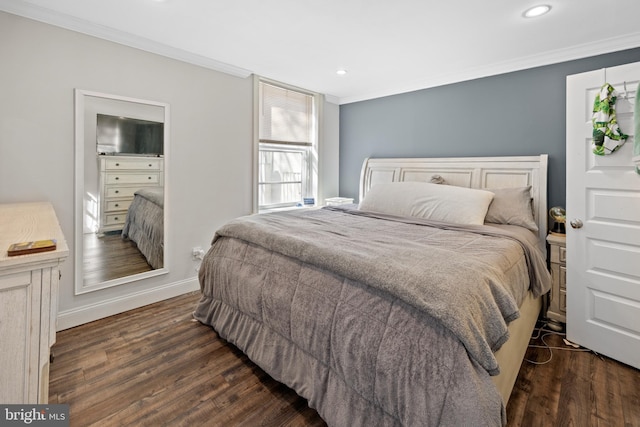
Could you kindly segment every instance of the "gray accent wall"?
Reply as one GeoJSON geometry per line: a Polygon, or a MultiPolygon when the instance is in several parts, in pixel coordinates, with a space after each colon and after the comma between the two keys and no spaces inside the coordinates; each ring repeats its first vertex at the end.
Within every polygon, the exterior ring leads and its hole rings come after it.
{"type": "Polygon", "coordinates": [[[565,121],[566,77],[573,74],[640,61],[640,48],[468,81],[344,105],[340,106],[340,196],[357,198],[361,166],[366,157],[440,157],[537,155],[544,153],[549,155],[549,181],[548,206],[565,206],[565,161],[565,121]]]}

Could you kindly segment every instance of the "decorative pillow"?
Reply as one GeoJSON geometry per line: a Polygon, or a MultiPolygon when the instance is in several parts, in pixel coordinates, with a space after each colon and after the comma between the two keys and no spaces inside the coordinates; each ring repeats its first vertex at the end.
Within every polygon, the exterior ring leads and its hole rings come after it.
{"type": "Polygon", "coordinates": [[[535,231],[539,231],[532,212],[530,191],[531,187],[527,187],[509,188],[485,189],[495,194],[489,208],[484,222],[491,223],[517,225],[535,231]]]}
{"type": "Polygon", "coordinates": [[[408,216],[462,224],[483,224],[489,205],[493,198],[493,193],[483,190],[421,182],[394,182],[374,185],[360,203],[359,209],[401,216],[408,216]]]}

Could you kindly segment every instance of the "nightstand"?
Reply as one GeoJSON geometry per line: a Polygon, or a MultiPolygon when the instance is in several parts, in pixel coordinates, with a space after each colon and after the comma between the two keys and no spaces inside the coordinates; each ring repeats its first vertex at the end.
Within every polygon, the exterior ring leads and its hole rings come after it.
{"type": "Polygon", "coordinates": [[[552,279],[552,285],[550,295],[549,306],[547,312],[547,318],[557,322],[566,323],[566,235],[548,234],[547,241],[549,245],[550,252],[550,256],[549,260],[552,279]]]}
{"type": "Polygon", "coordinates": [[[325,199],[325,202],[326,206],[336,206],[348,204],[352,204],[354,203],[354,199],[352,198],[338,197],[332,197],[334,198],[329,198],[325,199]]]}

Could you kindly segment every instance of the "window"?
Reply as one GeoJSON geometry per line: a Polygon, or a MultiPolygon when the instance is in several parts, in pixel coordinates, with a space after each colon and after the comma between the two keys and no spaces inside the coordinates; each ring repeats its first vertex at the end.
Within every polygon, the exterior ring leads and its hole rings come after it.
{"type": "Polygon", "coordinates": [[[317,128],[318,118],[317,95],[284,85],[258,79],[258,117],[257,121],[258,135],[258,160],[257,199],[259,211],[303,205],[304,199],[317,197],[317,128]]]}

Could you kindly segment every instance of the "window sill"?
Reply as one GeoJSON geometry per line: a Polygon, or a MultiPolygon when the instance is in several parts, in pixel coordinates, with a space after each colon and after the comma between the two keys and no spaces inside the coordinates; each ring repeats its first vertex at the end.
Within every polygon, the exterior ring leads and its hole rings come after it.
{"type": "Polygon", "coordinates": [[[320,207],[316,205],[303,205],[301,206],[289,206],[285,207],[273,208],[260,209],[258,213],[260,214],[267,213],[277,212],[288,211],[297,210],[310,209],[320,207]]]}

